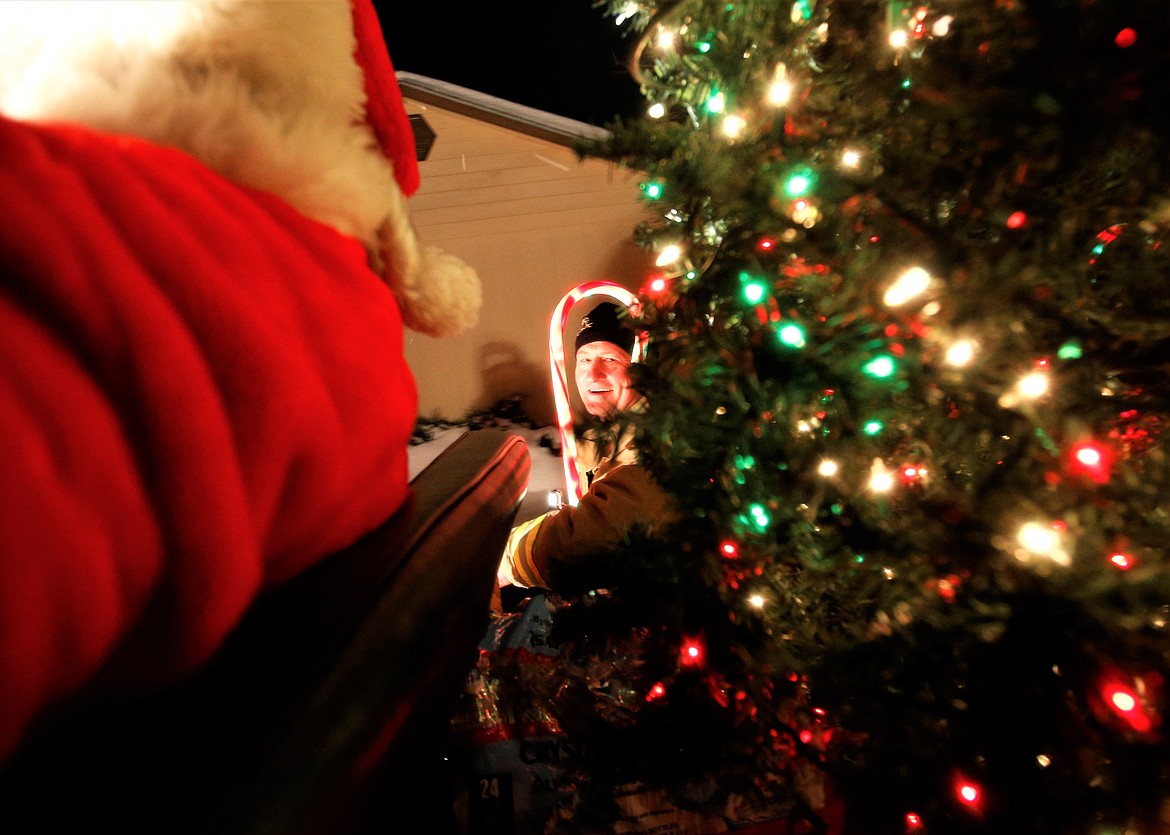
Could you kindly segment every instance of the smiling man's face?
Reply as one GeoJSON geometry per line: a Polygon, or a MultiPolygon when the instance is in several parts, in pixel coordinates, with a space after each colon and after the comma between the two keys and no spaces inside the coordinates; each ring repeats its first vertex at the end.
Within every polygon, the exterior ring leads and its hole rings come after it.
{"type": "Polygon", "coordinates": [[[631,388],[627,368],[631,360],[631,355],[621,347],[611,342],[595,341],[581,346],[576,352],[575,382],[586,410],[594,416],[604,417],[629,408],[637,398],[636,392],[631,388]]]}

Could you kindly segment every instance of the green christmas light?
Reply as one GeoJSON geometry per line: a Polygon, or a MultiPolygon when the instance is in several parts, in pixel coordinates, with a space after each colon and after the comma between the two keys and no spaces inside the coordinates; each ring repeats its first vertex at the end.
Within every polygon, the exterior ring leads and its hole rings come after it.
{"type": "Polygon", "coordinates": [[[739,273],[739,279],[743,285],[743,295],[746,301],[750,304],[757,304],[761,302],[765,296],[767,291],[767,286],[764,281],[745,272],[739,273]]]}
{"type": "Polygon", "coordinates": [[[875,436],[881,433],[884,428],[884,424],[879,420],[870,420],[865,423],[862,428],[863,433],[871,437],[875,436]]]}
{"type": "Polygon", "coordinates": [[[1080,344],[1076,340],[1071,340],[1061,345],[1057,353],[1058,358],[1065,360],[1081,359],[1083,355],[1083,350],[1080,344]]]}
{"type": "Polygon", "coordinates": [[[803,348],[806,344],[806,336],[803,328],[796,324],[787,324],[778,330],[778,337],[780,342],[788,347],[797,348],[803,348]]]}
{"type": "Polygon", "coordinates": [[[696,50],[702,54],[706,54],[711,50],[712,46],[710,42],[705,41],[701,41],[696,43],[696,50]]]}
{"type": "Polygon", "coordinates": [[[817,177],[813,169],[802,167],[789,173],[782,188],[787,196],[794,198],[803,197],[809,194],[816,185],[817,177]]]}
{"type": "Polygon", "coordinates": [[[643,192],[649,199],[656,200],[660,198],[664,192],[664,188],[663,184],[657,181],[649,181],[642,184],[641,188],[643,192]]]}
{"type": "Polygon", "coordinates": [[[717,91],[709,97],[705,105],[708,112],[712,114],[720,114],[726,109],[726,99],[723,93],[717,91]]]}
{"type": "Polygon", "coordinates": [[[872,359],[863,366],[863,371],[870,376],[880,379],[885,379],[894,375],[897,369],[896,363],[893,358],[887,355],[879,355],[872,359]]]}
{"type": "Polygon", "coordinates": [[[740,516],[748,525],[752,529],[757,532],[761,532],[765,531],[770,523],[770,519],[764,506],[758,503],[754,503],[747,508],[751,518],[740,516]]]}
{"type": "Polygon", "coordinates": [[[794,22],[805,22],[811,19],[813,10],[811,0],[798,0],[794,4],[792,10],[792,17],[794,22]]]}

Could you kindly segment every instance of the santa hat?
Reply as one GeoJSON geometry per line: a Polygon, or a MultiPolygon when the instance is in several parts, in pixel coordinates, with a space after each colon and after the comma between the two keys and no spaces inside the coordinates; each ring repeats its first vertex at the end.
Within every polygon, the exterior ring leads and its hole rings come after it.
{"type": "Polygon", "coordinates": [[[232,181],[279,196],[305,214],[364,242],[374,268],[388,282],[398,299],[406,326],[436,336],[454,335],[475,323],[480,303],[479,279],[461,260],[418,242],[405,199],[418,189],[419,177],[411,128],[372,0],[321,0],[293,3],[246,0],[188,0],[74,4],[66,19],[38,0],[5,0],[0,3],[0,112],[15,118],[70,121],[183,149],[232,181]]]}

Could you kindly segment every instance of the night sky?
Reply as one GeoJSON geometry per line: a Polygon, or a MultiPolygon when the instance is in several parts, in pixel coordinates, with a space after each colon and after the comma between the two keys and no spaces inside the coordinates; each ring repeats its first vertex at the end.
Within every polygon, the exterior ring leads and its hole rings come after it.
{"type": "Polygon", "coordinates": [[[441,0],[437,2],[404,2],[400,0],[375,0],[395,69],[421,74],[594,125],[604,125],[618,116],[631,116],[645,107],[640,93],[624,68],[633,43],[591,0],[513,0],[504,3],[487,0],[441,0]]]}

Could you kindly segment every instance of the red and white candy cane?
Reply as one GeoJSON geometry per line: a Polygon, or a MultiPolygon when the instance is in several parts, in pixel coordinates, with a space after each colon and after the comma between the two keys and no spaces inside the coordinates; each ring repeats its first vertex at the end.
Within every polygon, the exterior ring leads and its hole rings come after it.
{"type": "MultiPolygon", "coordinates": [[[[633,317],[640,315],[641,305],[635,294],[617,283],[605,279],[581,283],[569,290],[556,307],[550,322],[549,353],[557,421],[562,443],[562,457],[565,474],[567,504],[577,506],[583,492],[576,466],[577,450],[568,386],[571,377],[566,368],[564,331],[572,308],[583,299],[599,295],[609,296],[629,309],[633,317]]],[[[632,355],[632,361],[639,361],[645,350],[646,334],[638,333],[632,355]]]]}

